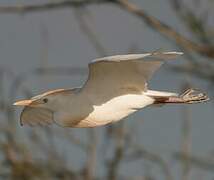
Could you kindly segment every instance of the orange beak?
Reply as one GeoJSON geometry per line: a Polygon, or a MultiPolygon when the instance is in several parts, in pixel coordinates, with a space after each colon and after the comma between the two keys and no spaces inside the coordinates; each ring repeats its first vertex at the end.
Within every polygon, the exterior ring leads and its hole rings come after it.
{"type": "Polygon", "coordinates": [[[20,100],[22,101],[18,101],[13,104],[13,105],[20,106],[29,106],[30,105],[35,101],[31,100],[20,100]]]}

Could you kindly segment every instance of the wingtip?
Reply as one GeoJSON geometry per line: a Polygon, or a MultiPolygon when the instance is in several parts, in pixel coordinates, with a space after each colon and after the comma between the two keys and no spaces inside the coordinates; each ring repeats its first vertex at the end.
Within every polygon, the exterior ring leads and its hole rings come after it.
{"type": "Polygon", "coordinates": [[[162,60],[167,60],[176,59],[178,56],[183,55],[183,52],[171,51],[168,51],[164,52],[156,52],[149,54],[148,55],[148,56],[162,60]]]}
{"type": "Polygon", "coordinates": [[[170,52],[166,52],[163,54],[174,55],[183,55],[185,53],[182,52],[172,51],[170,52]]]}

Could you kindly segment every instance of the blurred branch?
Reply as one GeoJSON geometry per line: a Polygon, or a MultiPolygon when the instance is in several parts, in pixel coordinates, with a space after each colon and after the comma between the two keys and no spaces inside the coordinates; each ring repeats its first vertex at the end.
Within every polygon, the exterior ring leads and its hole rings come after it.
{"type": "Polygon", "coordinates": [[[143,20],[147,25],[160,33],[166,37],[174,41],[179,45],[189,50],[189,51],[193,51],[210,58],[214,58],[214,47],[213,45],[209,45],[202,43],[197,43],[190,40],[179,33],[174,29],[156,18],[149,15],[142,9],[127,0],[74,0],[76,1],[64,0],[66,1],[52,2],[37,5],[7,6],[1,6],[0,9],[0,13],[24,13],[42,11],[70,7],[83,7],[86,5],[94,4],[107,3],[114,3],[118,4],[121,8],[137,16],[143,20]]]}
{"type": "MultiPolygon", "coordinates": [[[[207,23],[208,15],[208,11],[207,11],[202,15],[198,16],[197,13],[200,13],[201,8],[200,5],[197,9],[196,6],[193,10],[184,3],[183,0],[170,0],[171,3],[174,11],[175,11],[185,24],[186,26],[197,39],[202,42],[207,44],[211,44],[210,40],[212,35],[209,33],[209,29],[207,23]]],[[[196,3],[200,3],[200,0],[199,1],[196,3]]],[[[196,4],[195,2],[192,3],[196,4]]]]}
{"type": "MultiPolygon", "coordinates": [[[[190,156],[188,156],[189,161],[191,164],[192,165],[201,169],[212,171],[214,171],[214,161],[210,158],[205,158],[199,157],[192,155],[190,156]]],[[[176,152],[177,153],[173,153],[175,154],[173,155],[176,160],[182,161],[186,161],[186,157],[187,158],[185,154],[184,153],[176,152]]]]}
{"type": "Polygon", "coordinates": [[[149,15],[142,9],[140,8],[136,5],[132,3],[131,3],[127,0],[117,0],[117,1],[120,6],[120,7],[137,16],[143,20],[148,26],[156,30],[163,35],[168,38],[174,41],[179,45],[182,46],[190,51],[193,51],[197,52],[202,55],[212,58],[214,57],[214,46],[211,45],[201,44],[196,43],[188,39],[179,33],[171,27],[157,19],[156,18],[149,15]]]}
{"type": "MultiPolygon", "coordinates": [[[[192,142],[191,137],[191,131],[192,121],[191,112],[188,106],[183,106],[181,110],[181,112],[183,116],[182,128],[181,133],[183,137],[182,138],[181,151],[185,154],[186,160],[181,163],[182,165],[182,175],[181,179],[184,180],[186,180],[190,179],[191,164],[189,158],[189,157],[191,154],[191,146],[192,142]]],[[[186,89],[190,88],[190,86],[188,82],[186,82],[183,84],[182,91],[186,89]]]]}
{"type": "Polygon", "coordinates": [[[106,54],[107,54],[105,49],[101,42],[99,40],[97,36],[95,31],[94,30],[90,25],[92,24],[90,23],[88,23],[85,18],[83,12],[86,12],[86,8],[83,9],[77,8],[75,12],[76,18],[80,28],[82,31],[87,37],[91,42],[92,44],[95,48],[97,52],[100,56],[106,56],[106,54]]]}
{"type": "Polygon", "coordinates": [[[173,71],[177,71],[178,72],[190,74],[195,76],[196,77],[203,79],[207,81],[210,81],[212,84],[214,81],[214,76],[213,69],[211,72],[211,67],[208,68],[208,69],[204,66],[200,66],[200,68],[196,68],[193,66],[173,66],[172,69],[173,71]]]}
{"type": "Polygon", "coordinates": [[[153,153],[146,150],[141,146],[137,144],[133,144],[132,147],[135,150],[132,153],[126,154],[125,158],[123,159],[127,162],[133,161],[133,160],[137,159],[139,160],[141,158],[146,159],[158,165],[162,171],[164,175],[166,180],[172,180],[173,178],[172,174],[171,173],[170,169],[168,165],[161,156],[153,153]]]}
{"type": "Polygon", "coordinates": [[[62,0],[60,1],[53,1],[45,3],[40,4],[28,5],[22,5],[4,6],[0,6],[0,13],[28,13],[39,12],[43,11],[59,9],[63,8],[74,7],[86,6],[87,5],[94,4],[107,3],[111,1],[105,0],[68,0],[62,0]]]}
{"type": "Polygon", "coordinates": [[[60,136],[61,134],[63,135],[62,138],[67,138],[69,141],[70,142],[78,147],[84,151],[88,150],[87,149],[87,144],[82,141],[81,140],[81,139],[76,137],[74,134],[67,130],[63,130],[63,132],[59,131],[61,132],[57,132],[60,136]]]}
{"type": "Polygon", "coordinates": [[[97,145],[98,137],[97,133],[95,129],[89,129],[89,141],[88,145],[86,149],[87,153],[87,162],[84,164],[86,165],[85,170],[85,178],[83,179],[88,180],[93,180],[95,177],[96,164],[97,150],[97,145]]]}
{"type": "Polygon", "coordinates": [[[206,81],[209,81],[211,85],[213,84],[214,80],[214,70],[213,72],[214,67],[212,62],[208,60],[204,59],[205,60],[201,61],[191,53],[185,49],[182,49],[182,50],[184,53],[184,58],[188,60],[186,64],[182,65],[174,65],[169,68],[174,72],[184,73],[188,74],[192,76],[194,76],[206,81]]]}
{"type": "Polygon", "coordinates": [[[124,139],[125,135],[124,130],[124,122],[121,122],[117,128],[117,135],[115,140],[116,140],[115,144],[116,146],[113,154],[113,158],[107,162],[108,164],[108,169],[107,176],[109,180],[114,180],[118,179],[118,173],[120,162],[122,161],[124,154],[124,153],[126,149],[124,147],[124,139]]]}

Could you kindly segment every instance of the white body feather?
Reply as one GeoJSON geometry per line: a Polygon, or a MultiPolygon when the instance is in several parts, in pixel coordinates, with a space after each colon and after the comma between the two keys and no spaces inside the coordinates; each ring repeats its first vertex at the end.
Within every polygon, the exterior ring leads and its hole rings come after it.
{"type": "Polygon", "coordinates": [[[141,95],[134,95],[128,94],[130,95],[124,95],[117,97],[116,97],[105,103],[101,105],[96,106],[96,105],[93,106],[94,110],[84,119],[79,122],[76,126],[77,127],[92,127],[104,125],[111,123],[116,122],[133,113],[137,111],[137,110],[149,105],[153,104],[154,100],[154,99],[150,97],[143,94],[141,95]]]}

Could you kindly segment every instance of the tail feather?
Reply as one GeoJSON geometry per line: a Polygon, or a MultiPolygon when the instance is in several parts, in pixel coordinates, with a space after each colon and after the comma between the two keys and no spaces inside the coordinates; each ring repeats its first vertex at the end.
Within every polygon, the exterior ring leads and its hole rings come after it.
{"type": "Polygon", "coordinates": [[[167,97],[174,96],[178,96],[178,94],[177,93],[167,92],[161,91],[147,90],[145,93],[145,95],[152,97],[167,97]]]}

